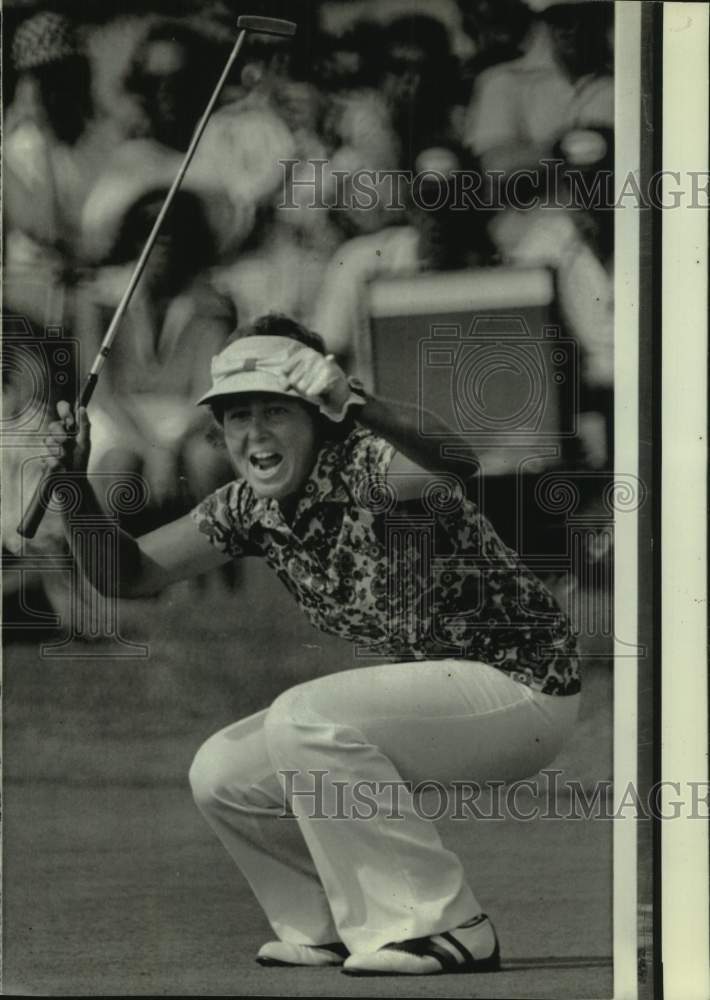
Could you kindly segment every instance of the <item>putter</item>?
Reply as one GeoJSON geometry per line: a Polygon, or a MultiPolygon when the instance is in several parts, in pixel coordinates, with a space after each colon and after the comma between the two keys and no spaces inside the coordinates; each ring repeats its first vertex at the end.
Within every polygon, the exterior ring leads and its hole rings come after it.
{"type": "MultiPolygon", "coordinates": [[[[122,297],[115,311],[95,359],[75,404],[74,413],[81,407],[87,406],[95,390],[101,370],[109,354],[123,318],[169,209],[189,167],[201,138],[242,46],[247,32],[267,34],[290,37],[295,34],[297,25],[292,21],[256,16],[240,16],[237,20],[238,36],[203,114],[197,124],[181,165],[151,230],[122,297]]],[[[17,529],[21,536],[29,539],[33,538],[42,520],[53,490],[53,481],[58,475],[47,469],[38,483],[17,529]]]]}

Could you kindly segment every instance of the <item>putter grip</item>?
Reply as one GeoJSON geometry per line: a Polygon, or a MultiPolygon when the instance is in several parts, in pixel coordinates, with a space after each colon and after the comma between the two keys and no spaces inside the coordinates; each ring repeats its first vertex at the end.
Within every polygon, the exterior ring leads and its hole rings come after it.
{"type": "Polygon", "coordinates": [[[241,30],[284,36],[289,37],[295,34],[297,27],[296,23],[291,21],[280,19],[248,15],[238,17],[237,22],[237,28],[241,30]]]}
{"type": "MultiPolygon", "coordinates": [[[[44,516],[46,505],[51,495],[51,487],[49,481],[52,476],[51,470],[45,470],[40,479],[18,525],[17,532],[21,537],[32,539],[35,535],[44,516]]],[[[82,407],[86,407],[90,401],[98,381],[98,373],[92,370],[87,377],[75,406],[75,411],[82,407]]]]}
{"type": "Polygon", "coordinates": [[[17,530],[18,534],[25,538],[32,539],[40,525],[45,513],[46,504],[51,492],[50,480],[52,474],[50,470],[46,470],[38,482],[30,501],[25,510],[17,530]]]}

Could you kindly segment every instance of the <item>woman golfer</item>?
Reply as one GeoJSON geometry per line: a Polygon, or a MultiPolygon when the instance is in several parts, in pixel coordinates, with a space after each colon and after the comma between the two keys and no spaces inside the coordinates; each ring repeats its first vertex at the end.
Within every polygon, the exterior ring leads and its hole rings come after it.
{"type": "MultiPolygon", "coordinates": [[[[242,555],[261,555],[274,570],[314,625],[354,643],[360,655],[389,662],[342,671],[298,685],[282,693],[270,707],[211,736],[195,757],[189,776],[199,809],[247,878],[276,935],[256,956],[263,965],[341,966],[350,975],[494,971],[499,965],[498,941],[456,855],[446,849],[412,793],[419,783],[511,781],[534,774],[554,757],[575,724],[580,699],[574,639],[551,595],[504,544],[461,486],[476,469],[464,441],[442,427],[462,458],[442,460],[438,444],[418,435],[418,410],[361,394],[323,348],[320,338],[286,317],[269,315],[242,331],[212,360],[212,388],[202,399],[220,424],[236,477],[185,516],[138,539],[121,533],[119,597],[138,597],[242,555]]],[[[62,402],[48,438],[51,467],[71,472],[81,486],[84,514],[101,510],[84,474],[89,454],[89,420],[82,409],[76,428],[70,406],[62,402]]]]}

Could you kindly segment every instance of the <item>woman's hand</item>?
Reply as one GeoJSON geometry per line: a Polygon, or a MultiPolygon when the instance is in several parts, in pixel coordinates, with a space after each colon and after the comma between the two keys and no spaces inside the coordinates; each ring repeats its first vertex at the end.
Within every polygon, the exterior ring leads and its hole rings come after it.
{"type": "Polygon", "coordinates": [[[86,409],[82,407],[78,409],[78,422],[70,404],[61,400],[57,405],[57,412],[59,419],[49,424],[48,433],[43,440],[50,453],[45,459],[45,466],[52,471],[62,471],[85,474],[88,466],[90,451],[90,423],[86,409]]]}
{"type": "Polygon", "coordinates": [[[294,389],[306,400],[318,405],[321,413],[333,421],[339,422],[343,420],[350,405],[364,403],[364,399],[354,394],[345,374],[332,355],[323,356],[315,350],[305,346],[290,355],[282,367],[282,374],[290,387],[294,389]]]}

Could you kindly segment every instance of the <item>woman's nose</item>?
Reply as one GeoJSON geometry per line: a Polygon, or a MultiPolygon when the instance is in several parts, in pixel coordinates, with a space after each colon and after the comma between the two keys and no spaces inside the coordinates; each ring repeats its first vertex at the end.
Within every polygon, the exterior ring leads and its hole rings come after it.
{"type": "Polygon", "coordinates": [[[260,439],[264,436],[266,431],[265,422],[263,416],[257,413],[252,415],[249,422],[248,429],[249,436],[256,439],[260,439]]]}

